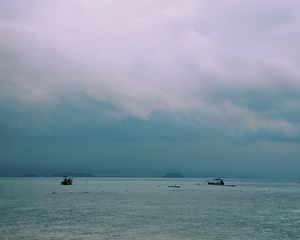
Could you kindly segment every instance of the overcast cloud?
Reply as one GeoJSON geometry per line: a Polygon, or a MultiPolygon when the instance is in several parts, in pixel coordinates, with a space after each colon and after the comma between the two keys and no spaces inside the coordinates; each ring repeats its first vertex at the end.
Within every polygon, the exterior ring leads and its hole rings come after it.
{"type": "Polygon", "coordinates": [[[154,0],[148,1],[90,0],[38,1],[34,0],[22,1],[0,0],[0,155],[3,169],[10,168],[39,166],[39,169],[55,167],[51,163],[68,161],[62,168],[73,166],[85,170],[82,158],[87,157],[89,164],[113,173],[116,165],[118,174],[149,175],[166,171],[169,162],[174,161],[175,170],[196,174],[191,169],[199,168],[198,174],[213,173],[216,163],[229,163],[223,174],[240,176],[241,169],[252,166],[252,170],[244,175],[264,175],[268,164],[260,164],[268,160],[274,167],[274,173],[265,174],[272,176],[288,176],[296,166],[299,170],[300,164],[296,160],[300,155],[298,148],[300,141],[300,47],[300,1],[283,1],[194,0],[182,1],[154,0]],[[72,148],[82,147],[76,161],[70,152],[72,148]],[[114,156],[115,143],[124,155],[114,156]],[[129,170],[132,162],[135,167],[137,161],[139,168],[135,173],[129,170]],[[30,151],[26,153],[24,143],[30,139],[30,151]],[[144,146],[136,149],[139,153],[133,153],[135,144],[144,146]],[[105,154],[98,149],[105,144],[105,154]],[[259,149],[257,154],[251,153],[250,149],[259,149]],[[35,147],[41,149],[38,154],[33,151],[35,147]],[[50,155],[54,151],[59,151],[58,155],[50,155]],[[64,142],[65,149],[58,141],[64,142]],[[175,147],[178,154],[173,156],[175,147]],[[156,153],[149,157],[153,149],[156,153]],[[92,140],[94,145],[87,145],[92,140]]]}

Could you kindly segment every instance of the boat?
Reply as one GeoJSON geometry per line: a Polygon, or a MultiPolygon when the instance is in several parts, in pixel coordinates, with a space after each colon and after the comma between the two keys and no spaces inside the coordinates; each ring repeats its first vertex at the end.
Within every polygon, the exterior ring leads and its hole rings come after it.
{"type": "Polygon", "coordinates": [[[208,185],[222,185],[223,187],[224,183],[223,179],[217,178],[213,179],[208,181],[208,185]]]}
{"type": "Polygon", "coordinates": [[[71,176],[63,176],[63,178],[61,182],[61,185],[72,185],[73,181],[73,177],[71,176]]]}
{"type": "Polygon", "coordinates": [[[175,185],[177,184],[173,185],[170,185],[167,187],[172,188],[180,188],[180,185],[175,185]]]}

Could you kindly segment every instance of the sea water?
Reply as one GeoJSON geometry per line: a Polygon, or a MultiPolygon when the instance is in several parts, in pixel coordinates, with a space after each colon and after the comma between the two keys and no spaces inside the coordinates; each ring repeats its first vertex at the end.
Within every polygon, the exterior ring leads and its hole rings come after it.
{"type": "Polygon", "coordinates": [[[235,184],[235,187],[215,186],[207,185],[207,179],[116,179],[94,178],[75,178],[73,186],[61,186],[59,178],[0,178],[0,239],[46,239],[130,239],[172,240],[181,239],[235,239],[239,240],[248,239],[300,239],[300,181],[274,181],[225,179],[225,183],[235,184]],[[180,184],[180,188],[171,188],[167,186],[180,184]]]}

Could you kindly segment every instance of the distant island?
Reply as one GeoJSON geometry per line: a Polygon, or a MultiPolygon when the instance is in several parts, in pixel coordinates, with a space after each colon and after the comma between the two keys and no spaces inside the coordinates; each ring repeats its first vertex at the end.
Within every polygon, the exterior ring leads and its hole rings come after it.
{"type": "Polygon", "coordinates": [[[184,178],[184,176],[180,173],[168,173],[163,176],[165,178],[184,178]]]}
{"type": "Polygon", "coordinates": [[[78,172],[59,172],[61,173],[56,173],[47,175],[44,177],[59,177],[66,176],[81,177],[95,177],[94,175],[90,173],[78,172]]]}
{"type": "Polygon", "coordinates": [[[55,177],[70,176],[68,175],[75,177],[95,177],[94,175],[90,173],[78,172],[58,172],[60,173],[43,174],[40,175],[36,174],[25,174],[21,176],[24,177],[55,177]]]}
{"type": "Polygon", "coordinates": [[[36,174],[25,174],[21,177],[40,177],[36,174]]]}

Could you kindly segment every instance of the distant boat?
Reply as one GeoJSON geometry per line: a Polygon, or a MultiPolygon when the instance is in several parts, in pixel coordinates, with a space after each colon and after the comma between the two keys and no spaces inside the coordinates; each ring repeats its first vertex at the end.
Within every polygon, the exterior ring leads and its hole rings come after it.
{"type": "Polygon", "coordinates": [[[61,185],[72,185],[73,181],[73,178],[70,176],[63,176],[63,178],[61,182],[61,185]]]}
{"type": "Polygon", "coordinates": [[[210,185],[224,185],[224,183],[223,179],[216,178],[216,179],[209,180],[208,183],[210,185]]]}
{"type": "Polygon", "coordinates": [[[173,185],[170,185],[167,187],[172,188],[180,188],[180,185],[175,185],[177,184],[173,185]]]}
{"type": "Polygon", "coordinates": [[[215,179],[209,180],[208,183],[210,185],[219,185],[224,186],[235,187],[235,185],[233,184],[225,184],[223,180],[224,179],[217,178],[215,179]]]}

